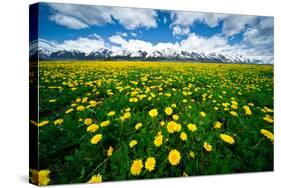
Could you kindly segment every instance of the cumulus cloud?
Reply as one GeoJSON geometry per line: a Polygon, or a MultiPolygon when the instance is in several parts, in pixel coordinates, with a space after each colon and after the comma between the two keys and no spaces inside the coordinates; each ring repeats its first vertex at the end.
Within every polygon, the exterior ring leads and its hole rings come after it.
{"type": "Polygon", "coordinates": [[[111,15],[117,20],[126,28],[130,30],[134,30],[136,28],[153,28],[157,27],[157,24],[156,19],[157,13],[155,10],[143,9],[122,8],[113,7],[111,9],[111,15]]]}
{"type": "Polygon", "coordinates": [[[106,47],[105,46],[105,44],[103,40],[96,39],[92,39],[81,37],[76,40],[67,40],[63,42],[60,46],[66,50],[73,51],[71,50],[76,50],[86,52],[84,53],[89,53],[93,51],[98,49],[106,47]]]}
{"type": "Polygon", "coordinates": [[[219,23],[222,20],[227,16],[223,14],[202,13],[187,12],[177,11],[172,11],[170,15],[171,15],[171,19],[172,21],[171,26],[173,31],[173,35],[181,35],[188,34],[189,32],[189,27],[195,23],[193,22],[199,21],[197,22],[202,22],[206,24],[211,27],[216,27],[219,23]]]}
{"type": "MultiPolygon", "coordinates": [[[[49,6],[58,13],[66,16],[70,16],[88,25],[96,25],[100,26],[108,24],[113,23],[117,21],[127,29],[129,30],[133,30],[137,28],[152,28],[157,27],[156,16],[157,18],[157,13],[155,10],[143,9],[114,7],[98,6],[81,5],[71,4],[66,4],[48,3],[49,6]]],[[[64,22],[64,20],[61,20],[60,25],[68,26],[69,22],[64,22]]]]}
{"type": "Polygon", "coordinates": [[[60,25],[67,27],[71,29],[83,29],[88,27],[88,25],[77,19],[71,16],[67,16],[62,14],[55,14],[49,17],[50,20],[55,22],[60,25]]]}
{"type": "Polygon", "coordinates": [[[125,32],[118,32],[115,34],[119,35],[123,37],[127,37],[129,35],[125,32]]]}
{"type": "Polygon", "coordinates": [[[181,27],[177,25],[172,28],[172,32],[174,36],[179,35],[187,35],[190,31],[188,27],[181,27]]]}
{"type": "Polygon", "coordinates": [[[152,43],[145,41],[136,39],[132,39],[128,40],[125,39],[119,35],[115,35],[110,37],[109,36],[109,40],[114,43],[120,45],[122,49],[124,49],[132,51],[144,50],[145,49],[147,50],[152,48],[152,43]]]}
{"type": "Polygon", "coordinates": [[[261,18],[258,24],[253,27],[249,28],[244,32],[243,37],[243,41],[248,44],[254,47],[255,46],[266,46],[268,47],[273,46],[273,22],[274,24],[273,18],[269,17],[265,17],[261,18]]]}
{"type": "Polygon", "coordinates": [[[188,36],[188,38],[181,41],[180,43],[183,50],[189,51],[209,53],[219,53],[223,51],[228,47],[228,44],[226,39],[220,36],[215,35],[209,38],[205,37],[197,36],[196,34],[192,33],[188,36]]]}
{"type": "Polygon", "coordinates": [[[273,62],[273,58],[274,48],[273,43],[274,45],[273,27],[274,21],[272,17],[261,17],[259,23],[254,26],[247,29],[243,34],[243,38],[242,43],[250,49],[255,49],[252,51],[248,53],[252,53],[256,57],[262,56],[267,59],[267,61],[274,63],[273,62]]]}
{"type": "Polygon", "coordinates": [[[224,14],[210,13],[200,13],[188,12],[172,11],[171,14],[172,23],[171,26],[172,28],[177,27],[184,27],[182,26],[188,27],[192,26],[195,22],[199,22],[204,23],[210,27],[216,27],[222,21],[223,21],[223,25],[222,32],[225,36],[232,36],[246,29],[246,26],[250,26],[254,25],[257,21],[257,16],[235,15],[224,14]]]}
{"type": "Polygon", "coordinates": [[[221,20],[227,16],[223,14],[205,13],[198,13],[190,12],[176,11],[172,11],[171,13],[172,25],[177,25],[190,26],[196,21],[203,22],[209,26],[212,27],[214,27],[218,25],[220,20],[221,20]]]}
{"type": "Polygon", "coordinates": [[[120,45],[121,45],[127,42],[125,39],[124,39],[119,35],[114,35],[110,37],[109,36],[109,40],[113,43],[120,45]]]}
{"type": "Polygon", "coordinates": [[[240,32],[245,30],[246,26],[251,26],[255,24],[257,20],[257,17],[255,16],[250,16],[232,15],[228,15],[224,20],[222,32],[227,36],[232,36],[240,32]]]}

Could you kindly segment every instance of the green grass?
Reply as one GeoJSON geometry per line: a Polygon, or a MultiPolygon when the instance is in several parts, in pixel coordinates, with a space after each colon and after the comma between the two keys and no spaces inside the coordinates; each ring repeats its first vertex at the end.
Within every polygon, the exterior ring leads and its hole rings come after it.
{"type": "Polygon", "coordinates": [[[89,181],[93,175],[101,174],[103,181],[183,176],[184,172],[190,176],[216,174],[267,171],[273,171],[273,142],[260,133],[260,129],[265,129],[273,133],[273,124],[262,119],[268,114],[273,119],[273,112],[264,108],[273,109],[273,67],[268,65],[251,65],[191,63],[133,62],[76,62],[40,62],[39,77],[40,92],[39,107],[40,122],[48,120],[48,124],[39,128],[39,159],[40,169],[50,169],[51,184],[79,183],[89,181]],[[155,157],[156,161],[155,169],[151,172],[143,168],[139,176],[134,176],[130,171],[133,160],[140,159],[144,162],[149,157],[155,157]],[[165,114],[164,109],[176,103],[173,113],[181,117],[176,122],[181,124],[181,132],[168,133],[166,126],[168,122],[172,121],[172,117],[165,114]],[[100,127],[98,131],[91,133],[87,132],[87,127],[84,123],[84,118],[91,118],[94,123],[100,125],[101,121],[110,120],[111,124],[106,127],[100,127]],[[181,154],[180,164],[173,166],[169,163],[168,156],[171,149],[177,149],[181,154]],[[153,143],[155,137],[160,130],[164,138],[163,143],[160,147],[156,147],[153,143]],[[220,139],[220,133],[227,134],[234,138],[235,143],[231,145],[220,139]],[[102,134],[102,140],[97,144],[91,144],[90,139],[97,134],[102,134]],[[190,132],[187,127],[187,123],[194,123],[197,127],[197,132],[190,132]],[[123,121],[119,118],[130,108],[131,117],[123,121]],[[203,146],[204,141],[210,143],[214,149],[208,153],[203,146]],[[158,116],[152,118],[148,114],[151,109],[158,109],[158,116]],[[187,141],[181,141],[179,134],[184,131],[187,135],[187,141]],[[243,106],[250,106],[252,115],[246,115],[243,106]],[[114,148],[112,156],[107,157],[107,150],[110,145],[114,148]],[[133,148],[129,148],[129,142],[134,139],[139,143],[133,148]],[[55,119],[64,119],[63,125],[54,125],[55,119]],[[214,124],[217,120],[223,124],[220,129],[215,129],[214,124]],[[137,97],[139,102],[133,103],[128,102],[131,97],[137,97]],[[230,108],[232,101],[238,102],[237,109],[230,108]],[[135,124],[141,122],[143,126],[139,130],[135,130],[135,124]],[[117,115],[110,117],[106,114],[111,111],[115,111],[117,115]],[[96,106],[87,107],[90,101],[97,102],[96,106]],[[85,106],[85,111],[78,111],[76,106],[85,106]],[[230,111],[237,111],[238,117],[231,116],[230,111]],[[228,110],[223,108],[222,103],[229,103],[228,110]],[[195,153],[195,159],[188,155],[191,150],[195,153]],[[67,114],[65,112],[71,107],[74,111],[67,114]],[[201,111],[206,113],[206,117],[199,116],[201,111]],[[86,96],[88,100],[78,102],[86,96]],[[139,98],[142,94],[147,96],[143,99],[139,98]],[[165,122],[164,126],[159,125],[161,121],[165,122]],[[49,102],[54,98],[56,102],[49,102]],[[132,96],[136,90],[136,96],[132,96]],[[185,94],[191,92],[190,96],[185,94]],[[170,93],[170,97],[165,95],[170,93]]]}

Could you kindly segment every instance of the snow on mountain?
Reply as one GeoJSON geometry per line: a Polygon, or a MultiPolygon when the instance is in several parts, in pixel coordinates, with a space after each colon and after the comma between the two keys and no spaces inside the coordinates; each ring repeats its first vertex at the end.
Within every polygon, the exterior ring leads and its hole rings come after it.
{"type": "Polygon", "coordinates": [[[93,39],[98,44],[92,44],[93,41],[85,41],[85,39],[80,39],[83,47],[75,45],[69,40],[67,47],[56,43],[40,39],[30,43],[30,56],[48,60],[51,59],[61,60],[64,59],[89,59],[87,60],[96,59],[122,59],[159,60],[170,60],[193,61],[213,62],[234,63],[251,63],[262,64],[266,62],[255,58],[250,58],[244,57],[240,55],[234,55],[224,54],[212,52],[211,53],[201,52],[197,50],[191,51],[185,50],[180,48],[179,44],[165,43],[159,43],[155,45],[147,45],[143,48],[141,43],[135,45],[126,43],[127,46],[118,45],[118,46],[114,45],[110,46],[103,43],[97,39],[93,39]]]}

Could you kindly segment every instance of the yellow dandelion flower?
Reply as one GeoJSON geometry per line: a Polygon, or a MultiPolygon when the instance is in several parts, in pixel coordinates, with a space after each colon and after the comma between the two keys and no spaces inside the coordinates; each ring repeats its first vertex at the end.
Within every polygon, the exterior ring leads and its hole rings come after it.
{"type": "Polygon", "coordinates": [[[174,149],[170,151],[168,157],[168,161],[169,159],[170,164],[174,166],[179,164],[181,159],[181,155],[179,151],[175,149],[174,149]]]}
{"type": "Polygon", "coordinates": [[[142,127],[142,123],[137,123],[135,126],[136,131],[137,130],[142,127]]]}
{"type": "Polygon", "coordinates": [[[138,141],[137,143],[137,140],[132,140],[132,142],[131,140],[129,144],[130,148],[133,148],[136,144],[137,146],[138,141]]]}
{"type": "Polygon", "coordinates": [[[172,108],[176,108],[178,106],[176,104],[172,104],[171,106],[172,108]]]}
{"type": "Polygon", "coordinates": [[[138,102],[138,98],[134,97],[132,98],[131,99],[130,97],[129,102],[134,103],[138,102]]]}
{"type": "Polygon", "coordinates": [[[195,153],[192,151],[191,152],[190,150],[189,155],[193,160],[195,157],[195,153]]]}
{"type": "Polygon", "coordinates": [[[235,101],[231,101],[232,105],[233,105],[237,106],[238,104],[239,103],[235,101]]]}
{"type": "Polygon", "coordinates": [[[272,109],[265,107],[264,108],[266,112],[273,113],[274,112],[273,109],[272,109]]]}
{"type": "Polygon", "coordinates": [[[230,111],[230,114],[235,117],[239,116],[238,115],[237,112],[233,111],[230,111]]]}
{"type": "Polygon", "coordinates": [[[50,174],[50,170],[38,170],[40,171],[35,170],[31,170],[31,182],[36,185],[40,186],[44,186],[49,185],[47,184],[51,181],[49,176],[50,174]]]}
{"type": "Polygon", "coordinates": [[[252,112],[249,106],[243,106],[243,108],[245,112],[246,115],[252,115],[252,112]]]}
{"type": "Polygon", "coordinates": [[[101,122],[100,126],[103,127],[105,127],[109,125],[110,123],[110,121],[109,120],[101,122]]]}
{"type": "Polygon", "coordinates": [[[45,120],[37,124],[38,127],[41,127],[46,125],[50,123],[49,122],[48,120],[45,120]]]}
{"type": "Polygon", "coordinates": [[[97,103],[97,102],[93,100],[90,100],[89,103],[91,106],[95,107],[97,103]]]}
{"type": "Polygon", "coordinates": [[[206,113],[204,112],[200,112],[200,116],[203,117],[207,116],[206,115],[206,113]]]}
{"type": "Polygon", "coordinates": [[[160,131],[157,135],[156,137],[155,135],[154,141],[154,145],[157,147],[161,146],[163,142],[163,136],[160,131]]]}
{"type": "Polygon", "coordinates": [[[156,165],[156,159],[154,157],[151,157],[147,158],[147,159],[145,163],[145,167],[149,172],[150,170],[150,172],[154,170],[156,165]]]}
{"type": "Polygon", "coordinates": [[[238,109],[238,106],[233,104],[231,106],[232,109],[238,109]]]}
{"type": "Polygon", "coordinates": [[[187,126],[190,131],[193,132],[197,131],[197,128],[195,124],[189,123],[187,126]]]}
{"type": "Polygon", "coordinates": [[[77,107],[77,111],[84,111],[85,109],[85,107],[80,105],[80,106],[77,107]]]}
{"type": "Polygon", "coordinates": [[[231,145],[235,143],[235,142],[234,138],[226,134],[220,134],[220,138],[225,142],[231,144],[231,145]]]}
{"type": "Polygon", "coordinates": [[[89,181],[87,182],[90,183],[101,183],[102,181],[102,175],[98,174],[97,175],[93,175],[89,181]]]}
{"type": "Polygon", "coordinates": [[[203,146],[205,149],[205,150],[209,152],[212,151],[212,147],[209,143],[205,142],[204,142],[203,146]]]}
{"type": "Polygon", "coordinates": [[[179,115],[175,114],[172,116],[173,120],[177,121],[179,119],[179,115]]]}
{"type": "Polygon", "coordinates": [[[114,149],[112,148],[114,147],[109,146],[109,149],[107,151],[107,155],[109,158],[112,154],[114,149]]]}
{"type": "Polygon", "coordinates": [[[68,114],[72,112],[73,111],[75,110],[72,108],[69,109],[64,112],[67,114],[68,114]]]}
{"type": "Polygon", "coordinates": [[[131,113],[130,112],[126,112],[125,114],[124,112],[123,118],[125,119],[129,119],[131,117],[131,113]]]}
{"type": "Polygon", "coordinates": [[[130,169],[130,170],[132,174],[132,175],[137,176],[141,173],[143,167],[143,163],[142,160],[138,159],[136,160],[134,160],[132,165],[130,169]]]}
{"type": "Polygon", "coordinates": [[[100,141],[102,138],[102,134],[99,134],[95,135],[91,140],[92,145],[93,144],[97,144],[99,141],[100,143],[100,141]]]}
{"type": "Polygon", "coordinates": [[[180,137],[181,140],[186,141],[187,139],[187,134],[185,132],[181,132],[180,137]]]}
{"type": "Polygon", "coordinates": [[[166,115],[171,115],[173,113],[173,109],[171,107],[167,107],[166,109],[165,107],[165,111],[166,115]]]}
{"type": "Polygon", "coordinates": [[[154,117],[156,117],[158,114],[158,110],[157,109],[153,109],[149,111],[149,116],[154,117]]]}
{"type": "Polygon", "coordinates": [[[58,119],[54,121],[54,125],[59,125],[63,124],[64,120],[62,119],[58,119]]]}
{"type": "Polygon", "coordinates": [[[117,113],[115,111],[111,111],[106,115],[111,116],[113,116],[117,113]]]}
{"type": "Polygon", "coordinates": [[[265,129],[261,129],[260,132],[260,133],[270,140],[273,141],[274,140],[274,136],[273,133],[265,129]]]}
{"type": "Polygon", "coordinates": [[[85,97],[82,99],[82,103],[84,103],[88,101],[88,97],[85,97]]]}
{"type": "Polygon", "coordinates": [[[164,126],[165,124],[164,120],[163,122],[162,120],[160,123],[160,126],[164,126]]]}
{"type": "Polygon", "coordinates": [[[181,125],[173,121],[171,121],[167,123],[167,131],[170,133],[179,132],[181,129],[181,125]]]}
{"type": "Polygon", "coordinates": [[[55,99],[51,99],[50,98],[49,103],[53,103],[57,101],[55,99]]]}
{"type": "Polygon", "coordinates": [[[87,132],[91,132],[92,133],[96,132],[99,128],[100,127],[96,124],[91,124],[91,125],[87,127],[87,132]]]}
{"type": "Polygon", "coordinates": [[[216,121],[214,125],[214,128],[219,129],[222,127],[222,123],[218,121],[216,121]]]}
{"type": "Polygon", "coordinates": [[[88,126],[92,124],[92,119],[91,118],[87,118],[84,120],[84,124],[88,126]]]}
{"type": "Polygon", "coordinates": [[[262,118],[264,119],[264,120],[269,123],[273,123],[273,119],[269,116],[266,116],[262,118]]]}
{"type": "Polygon", "coordinates": [[[248,103],[249,106],[254,106],[254,104],[252,103],[248,103]]]}

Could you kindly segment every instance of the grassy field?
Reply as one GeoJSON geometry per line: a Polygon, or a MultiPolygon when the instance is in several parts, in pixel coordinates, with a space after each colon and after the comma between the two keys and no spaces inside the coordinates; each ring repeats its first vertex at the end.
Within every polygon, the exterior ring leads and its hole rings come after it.
{"type": "Polygon", "coordinates": [[[264,171],[273,171],[273,66],[265,65],[216,64],[200,63],[158,62],[102,62],[94,61],[56,62],[40,62],[39,77],[40,92],[39,107],[40,123],[33,123],[39,127],[39,151],[40,171],[31,171],[32,176],[37,175],[41,176],[41,185],[50,184],[94,182],[121,180],[204,175],[264,171]]]}

